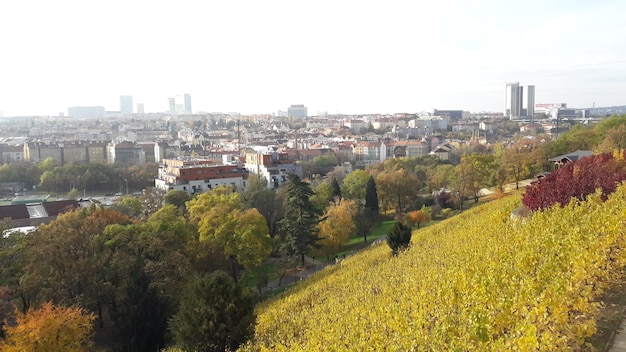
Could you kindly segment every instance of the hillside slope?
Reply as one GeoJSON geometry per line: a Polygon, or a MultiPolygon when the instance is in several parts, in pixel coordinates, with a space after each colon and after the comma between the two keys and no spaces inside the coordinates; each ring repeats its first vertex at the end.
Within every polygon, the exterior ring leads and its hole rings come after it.
{"type": "Polygon", "coordinates": [[[255,338],[244,350],[311,351],[373,350],[380,351],[442,350],[475,351],[529,350],[578,350],[595,331],[594,315],[598,307],[594,300],[609,283],[616,281],[626,262],[625,222],[626,218],[626,187],[622,186],[604,204],[594,195],[586,202],[548,210],[523,220],[510,220],[510,212],[521,203],[518,197],[510,197],[488,203],[433,226],[414,232],[411,249],[394,258],[386,245],[375,246],[317,274],[280,296],[259,306],[255,338]]]}

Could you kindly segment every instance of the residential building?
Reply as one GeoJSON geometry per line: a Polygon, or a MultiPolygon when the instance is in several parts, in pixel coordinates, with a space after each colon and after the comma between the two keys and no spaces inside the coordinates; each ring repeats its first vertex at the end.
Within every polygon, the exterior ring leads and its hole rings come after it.
{"type": "Polygon", "coordinates": [[[24,145],[18,145],[0,144],[0,164],[5,164],[16,163],[24,161],[24,145]]]}
{"type": "Polygon", "coordinates": [[[354,144],[353,149],[353,153],[356,161],[364,163],[372,163],[383,162],[387,157],[387,146],[381,141],[359,141],[354,144]]]}
{"type": "Polygon", "coordinates": [[[107,162],[107,158],[106,147],[108,142],[98,141],[66,141],[62,142],[29,142],[24,144],[23,149],[24,160],[35,162],[40,162],[50,157],[56,163],[60,165],[64,165],[68,163],[103,163],[107,162]]]}
{"type": "Polygon", "coordinates": [[[120,96],[120,113],[123,115],[132,115],[134,111],[133,110],[134,105],[133,104],[133,97],[131,96],[120,96]]]}
{"type": "Polygon", "coordinates": [[[163,159],[158,171],[158,177],[155,181],[155,187],[164,191],[174,190],[178,190],[186,192],[190,194],[202,193],[223,185],[227,186],[231,186],[237,189],[245,189],[248,175],[247,170],[242,167],[241,163],[227,164],[218,164],[206,159],[189,158],[184,160],[170,159],[163,159]]]}
{"type": "Polygon", "coordinates": [[[440,110],[434,109],[433,114],[433,116],[437,116],[441,117],[446,118],[449,120],[458,120],[462,119],[463,115],[463,110],[440,110]]]}
{"type": "Polygon", "coordinates": [[[258,152],[256,153],[246,153],[245,166],[249,173],[259,175],[266,179],[268,188],[272,189],[276,189],[283,183],[287,181],[287,174],[295,174],[301,177],[303,176],[302,166],[297,164],[293,158],[289,157],[289,153],[269,152],[262,153],[258,152]]]}
{"type": "Polygon", "coordinates": [[[139,164],[144,164],[146,159],[145,156],[145,152],[142,146],[135,143],[136,142],[125,141],[120,143],[112,142],[107,145],[107,159],[109,163],[114,164],[134,165],[139,164]]]}
{"type": "Polygon", "coordinates": [[[137,110],[137,114],[144,114],[145,112],[145,108],[143,103],[137,103],[137,107],[136,105],[137,110]]]}
{"type": "Polygon", "coordinates": [[[418,141],[412,140],[410,141],[400,141],[395,144],[393,154],[394,152],[394,157],[399,157],[403,156],[408,157],[416,157],[426,155],[430,152],[429,144],[424,141],[418,141]]]}

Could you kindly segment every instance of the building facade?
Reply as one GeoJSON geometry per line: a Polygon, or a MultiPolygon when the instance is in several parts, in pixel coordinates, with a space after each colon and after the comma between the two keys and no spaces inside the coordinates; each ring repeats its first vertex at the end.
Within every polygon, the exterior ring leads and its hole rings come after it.
{"type": "Polygon", "coordinates": [[[238,190],[245,189],[248,175],[247,170],[242,167],[241,163],[227,164],[216,164],[209,160],[188,158],[184,160],[168,159],[163,160],[159,167],[158,173],[158,177],[155,181],[155,187],[164,191],[175,190],[179,190],[191,194],[202,193],[213,189],[220,186],[231,186],[238,190]]]}
{"type": "Polygon", "coordinates": [[[287,111],[288,117],[295,117],[304,118],[308,116],[307,113],[307,109],[304,105],[300,104],[298,105],[291,105],[288,109],[287,111]]]}
{"type": "Polygon", "coordinates": [[[303,176],[302,166],[297,164],[294,159],[289,157],[288,153],[271,152],[269,153],[246,153],[245,166],[246,170],[251,174],[259,175],[267,180],[267,186],[271,189],[276,189],[283,183],[287,181],[287,174],[295,174],[301,177],[303,176]]]}

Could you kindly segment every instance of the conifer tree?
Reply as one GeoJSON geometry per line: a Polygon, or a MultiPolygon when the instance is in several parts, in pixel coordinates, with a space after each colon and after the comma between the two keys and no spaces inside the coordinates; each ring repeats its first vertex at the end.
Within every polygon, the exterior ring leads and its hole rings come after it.
{"type": "Polygon", "coordinates": [[[366,189],[365,204],[365,208],[370,210],[376,214],[377,214],[379,210],[378,197],[376,186],[373,176],[370,176],[367,182],[366,189]]]}
{"type": "Polygon", "coordinates": [[[411,228],[405,225],[401,222],[397,221],[387,234],[387,242],[389,246],[392,250],[394,256],[398,255],[400,251],[409,247],[411,238],[412,232],[411,228]]]}
{"type": "Polygon", "coordinates": [[[342,198],[342,195],[340,186],[337,180],[338,179],[333,178],[331,185],[332,189],[332,197],[333,199],[338,198],[342,198]]]}
{"type": "Polygon", "coordinates": [[[318,220],[318,211],[310,200],[310,196],[314,194],[309,183],[305,182],[298,176],[294,174],[288,174],[287,194],[284,217],[280,222],[282,233],[282,238],[281,249],[285,255],[297,255],[301,256],[301,264],[304,265],[304,256],[307,251],[316,245],[316,243],[319,239],[316,227],[318,220]]]}

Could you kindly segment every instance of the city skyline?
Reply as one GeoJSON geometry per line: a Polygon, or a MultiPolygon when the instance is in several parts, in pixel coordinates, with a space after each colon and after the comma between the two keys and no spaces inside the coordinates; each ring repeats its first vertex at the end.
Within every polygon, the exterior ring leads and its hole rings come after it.
{"type": "Polygon", "coordinates": [[[360,1],[298,3],[287,1],[229,3],[188,1],[173,6],[164,2],[132,1],[113,1],[95,4],[66,0],[51,2],[32,1],[0,3],[0,13],[5,15],[0,24],[0,46],[5,54],[0,64],[0,110],[6,116],[33,115],[56,115],[73,106],[104,106],[108,110],[119,110],[121,94],[131,96],[149,112],[166,112],[172,92],[186,92],[193,97],[193,112],[275,113],[297,103],[306,105],[311,116],[318,111],[349,114],[429,111],[434,108],[502,112],[503,86],[508,81],[530,82],[536,86],[535,103],[566,103],[572,107],[625,105],[626,84],[626,25],[621,19],[626,3],[618,1],[530,1],[512,4],[491,0],[468,2],[457,0],[432,3],[403,1],[378,2],[360,1]]]}

